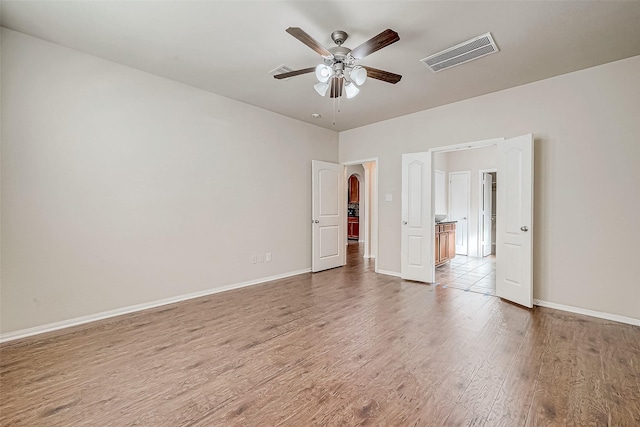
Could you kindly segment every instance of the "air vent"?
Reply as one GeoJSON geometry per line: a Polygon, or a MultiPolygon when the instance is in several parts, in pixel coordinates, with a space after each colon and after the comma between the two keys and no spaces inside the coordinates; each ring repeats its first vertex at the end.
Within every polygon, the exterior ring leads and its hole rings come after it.
{"type": "Polygon", "coordinates": [[[438,72],[451,67],[465,63],[470,61],[499,51],[497,46],[490,33],[487,33],[427,57],[421,60],[433,73],[438,72]]]}
{"type": "MultiPolygon", "coordinates": [[[[286,73],[294,70],[288,67],[283,64],[272,70],[268,73],[274,75],[286,73]]],[[[281,80],[290,80],[291,78],[290,76],[289,78],[283,79],[281,80]]]]}

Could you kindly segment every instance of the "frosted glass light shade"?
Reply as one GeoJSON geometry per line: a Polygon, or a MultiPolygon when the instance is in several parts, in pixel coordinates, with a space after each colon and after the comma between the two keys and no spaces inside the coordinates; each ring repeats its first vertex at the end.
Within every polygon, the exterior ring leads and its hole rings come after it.
{"type": "Polygon", "coordinates": [[[359,92],[359,90],[357,86],[352,82],[348,83],[344,86],[346,96],[349,100],[350,99],[356,96],[359,92]]]}
{"type": "Polygon", "coordinates": [[[360,66],[355,66],[350,73],[351,80],[358,85],[362,85],[365,81],[367,77],[367,73],[366,69],[360,66]]]}
{"type": "Polygon", "coordinates": [[[323,82],[324,83],[328,81],[329,79],[333,74],[333,70],[332,68],[328,66],[323,64],[319,64],[316,68],[315,74],[319,82],[323,82]]]}
{"type": "Polygon", "coordinates": [[[314,88],[319,95],[324,97],[327,92],[329,88],[329,84],[325,82],[319,82],[314,85],[314,88]]]}

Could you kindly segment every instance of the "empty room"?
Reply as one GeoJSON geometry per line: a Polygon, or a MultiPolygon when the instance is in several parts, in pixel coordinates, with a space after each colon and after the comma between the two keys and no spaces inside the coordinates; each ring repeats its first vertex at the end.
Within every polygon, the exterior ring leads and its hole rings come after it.
{"type": "Polygon", "coordinates": [[[347,1],[0,1],[0,225],[0,426],[600,426],[640,426],[640,282],[637,265],[640,231],[640,1],[347,1]]]}

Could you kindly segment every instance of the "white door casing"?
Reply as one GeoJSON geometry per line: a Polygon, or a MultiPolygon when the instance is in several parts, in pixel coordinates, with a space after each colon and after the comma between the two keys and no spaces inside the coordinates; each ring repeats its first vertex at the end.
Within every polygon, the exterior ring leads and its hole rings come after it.
{"type": "Polygon", "coordinates": [[[344,165],[312,160],[312,271],[316,272],[345,265],[345,221],[344,204],[345,196],[344,165]]]}
{"type": "Polygon", "coordinates": [[[533,306],[533,187],[533,135],[529,134],[506,140],[497,144],[497,166],[500,184],[497,190],[497,229],[496,295],[529,308],[533,306]]]}
{"type": "Polygon", "coordinates": [[[470,171],[463,171],[461,172],[451,172],[449,175],[449,215],[448,220],[457,222],[456,227],[456,254],[463,255],[468,255],[468,229],[470,201],[470,171]]]}
{"type": "Polygon", "coordinates": [[[433,247],[433,230],[434,226],[433,219],[431,193],[431,152],[402,154],[402,203],[401,246],[401,277],[404,279],[425,282],[433,282],[434,262],[432,250],[428,249],[433,247]]]}
{"type": "Polygon", "coordinates": [[[491,254],[492,248],[492,232],[491,234],[492,223],[491,219],[493,214],[492,209],[492,183],[493,179],[491,174],[487,172],[483,172],[482,189],[483,199],[482,197],[481,216],[481,228],[482,244],[481,256],[487,256],[491,254]]]}

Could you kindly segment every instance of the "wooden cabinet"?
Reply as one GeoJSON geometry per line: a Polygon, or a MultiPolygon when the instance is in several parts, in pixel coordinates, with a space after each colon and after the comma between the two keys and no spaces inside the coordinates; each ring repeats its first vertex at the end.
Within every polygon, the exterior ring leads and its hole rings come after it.
{"type": "Polygon", "coordinates": [[[359,237],[359,218],[357,217],[348,217],[348,238],[351,239],[358,239],[359,237]]]}
{"type": "Polygon", "coordinates": [[[359,182],[356,176],[352,175],[349,177],[348,188],[348,202],[351,203],[359,203],[359,182]]]}
{"type": "Polygon", "coordinates": [[[451,222],[447,223],[435,224],[435,265],[436,267],[449,261],[455,257],[455,242],[456,222],[451,222]]]}

